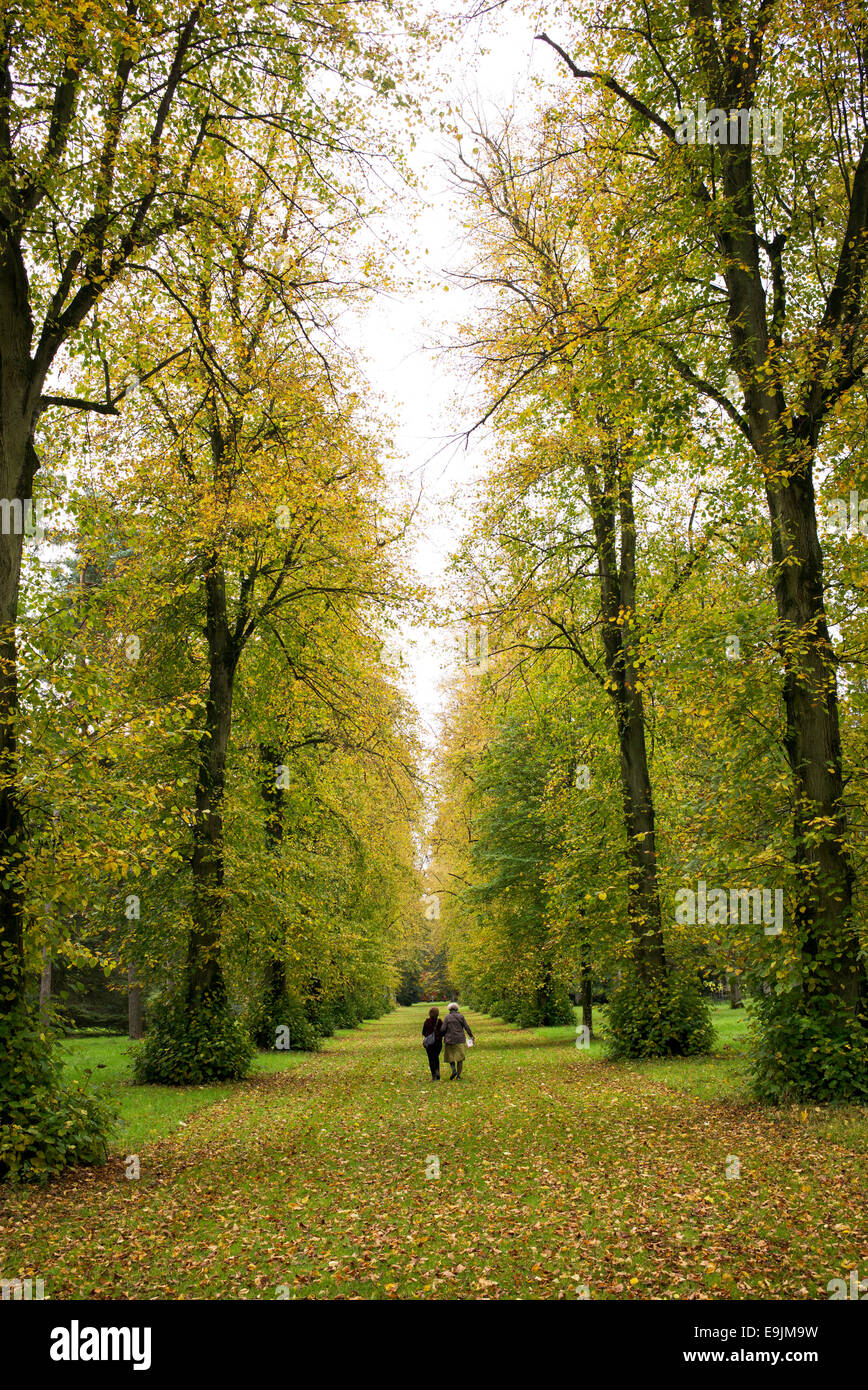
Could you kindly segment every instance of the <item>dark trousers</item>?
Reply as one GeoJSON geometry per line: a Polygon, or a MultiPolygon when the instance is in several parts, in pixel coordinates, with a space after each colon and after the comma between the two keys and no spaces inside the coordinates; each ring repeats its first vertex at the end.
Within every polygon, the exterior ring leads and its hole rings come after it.
{"type": "Polygon", "coordinates": [[[436,1044],[425,1049],[427,1056],[432,1077],[436,1077],[439,1073],[441,1050],[442,1052],[442,1044],[436,1044]]]}

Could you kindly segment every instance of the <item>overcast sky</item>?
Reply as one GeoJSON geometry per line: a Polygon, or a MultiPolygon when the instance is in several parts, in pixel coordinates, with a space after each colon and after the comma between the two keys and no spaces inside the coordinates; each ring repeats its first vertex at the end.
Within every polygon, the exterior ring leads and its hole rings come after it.
{"type": "MultiPolygon", "coordinates": [[[[461,528],[461,497],[471,479],[487,466],[485,434],[477,433],[468,448],[451,441],[474,421],[473,398],[457,355],[437,353],[435,346],[455,339],[459,323],[471,312],[473,295],[448,282],[446,272],[462,263],[461,210],[450,190],[443,159],[456,149],[431,120],[429,129],[420,131],[411,162],[421,182],[415,219],[395,218],[388,228],[390,237],[410,248],[407,262],[414,267],[414,291],[399,298],[380,298],[366,314],[359,332],[372,386],[385,400],[389,414],[396,422],[400,472],[425,491],[416,534],[415,557],[419,575],[438,585],[461,528]]],[[[490,116],[514,105],[520,111],[533,107],[532,74],[556,80],[554,54],[532,40],[538,24],[508,7],[468,26],[440,57],[437,65],[450,74],[445,95],[455,103],[469,101],[490,116]]],[[[436,740],[441,678],[448,666],[455,670],[456,650],[447,635],[432,628],[408,631],[403,646],[409,689],[421,717],[421,733],[430,748],[436,740]]]]}

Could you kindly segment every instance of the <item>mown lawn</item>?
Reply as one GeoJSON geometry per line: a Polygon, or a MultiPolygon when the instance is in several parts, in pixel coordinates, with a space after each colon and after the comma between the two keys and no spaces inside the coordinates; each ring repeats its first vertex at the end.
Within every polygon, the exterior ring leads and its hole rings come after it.
{"type": "MultiPolygon", "coordinates": [[[[184,1126],[192,1114],[217,1101],[228,1098],[234,1089],[231,1084],[182,1087],[136,1086],[131,1083],[131,1055],[136,1045],[121,1037],[89,1036],[69,1038],[62,1046],[66,1066],[69,1073],[104,1090],[119,1114],[116,1136],[109,1152],[134,1153],[149,1142],[163,1137],[184,1126]]],[[[300,1054],[275,1051],[256,1055],[253,1066],[253,1075],[266,1075],[293,1066],[300,1054]]],[[[337,1033],[337,1037],[350,1036],[348,1029],[337,1033]]]]}
{"type": "Polygon", "coordinates": [[[127,1127],[105,1166],[76,1173],[43,1190],[6,1193],[0,1220],[0,1277],[41,1277],[51,1298],[577,1298],[826,1298],[829,1279],[868,1271],[868,1228],[864,1157],[868,1110],[768,1110],[747,1099],[744,1070],[745,1011],[716,1010],[720,1047],[712,1059],[628,1066],[605,1061],[600,1044],[577,1050],[572,1028],[522,1032],[497,1020],[471,1017],[479,1037],[462,1082],[431,1084],[418,1033],[427,1005],[394,1013],[327,1042],[322,1053],[261,1057],[254,1078],[237,1086],[172,1091],[123,1085],[123,1040],[70,1042],[70,1066],[95,1068],[119,1098],[127,1127]],[[125,1178],[124,1155],[139,1152],[141,1178],[125,1178]]]}

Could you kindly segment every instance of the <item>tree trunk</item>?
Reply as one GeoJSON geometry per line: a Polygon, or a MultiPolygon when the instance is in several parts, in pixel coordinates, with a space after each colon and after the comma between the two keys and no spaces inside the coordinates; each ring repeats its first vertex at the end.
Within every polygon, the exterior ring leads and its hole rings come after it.
{"type": "MultiPolygon", "coordinates": [[[[728,214],[725,227],[718,231],[718,243],[725,259],[731,363],[741,384],[750,440],[765,479],[770,521],[779,642],[783,655],[787,753],[793,777],[795,857],[798,886],[795,925],[799,950],[805,963],[819,970],[832,991],[855,1012],[866,992],[866,977],[852,916],[854,872],[847,845],[847,818],[844,805],[836,670],[825,608],[822,553],[817,530],[813,462],[825,408],[822,354],[803,386],[799,409],[794,414],[779,379],[773,348],[785,329],[784,273],[780,249],[775,260],[773,322],[769,329],[767,291],[761,271],[750,147],[722,150],[722,183],[728,214]]],[[[854,190],[852,243],[863,257],[865,210],[854,190]]],[[[823,989],[813,989],[805,997],[823,998],[823,989]]],[[[854,282],[862,295],[860,270],[854,282]]],[[[856,302],[847,312],[858,318],[856,302]]],[[[831,329],[824,351],[835,338],[831,329]]]]}
{"type": "MultiPolygon", "coordinates": [[[[620,773],[627,841],[626,851],[629,868],[629,913],[635,941],[635,955],[640,975],[646,978],[665,974],[666,966],[658,882],[654,807],[646,750],[644,716],[641,694],[627,687],[623,693],[616,692],[619,730],[620,773]]],[[[628,662],[628,673],[635,679],[632,663],[628,662]]]]}
{"type": "Polygon", "coordinates": [[[843,780],[836,671],[825,609],[822,554],[817,531],[815,499],[810,462],[803,461],[785,488],[767,493],[772,523],[772,547],[775,566],[775,595],[785,667],[786,748],[794,785],[794,859],[800,887],[794,920],[803,955],[811,962],[822,961],[821,969],[830,986],[853,1009],[866,992],[866,977],[859,956],[860,942],[852,919],[854,872],[847,847],[847,818],[843,803],[843,780]]]}
{"type": "Polygon", "coordinates": [[[136,982],[136,968],[131,964],[128,968],[128,1034],[130,1039],[138,1040],[142,1038],[144,1033],[143,1022],[143,1011],[142,988],[140,984],[136,982]]]}
{"type": "Polygon", "coordinates": [[[39,1017],[42,1024],[47,1023],[50,1010],[52,986],[52,964],[46,947],[42,948],[42,969],[40,978],[39,997],[39,1017]]]}
{"type": "MultiPolygon", "coordinates": [[[[260,747],[260,757],[265,769],[262,784],[262,792],[266,807],[265,826],[266,843],[271,853],[276,855],[282,842],[284,830],[283,817],[285,790],[278,784],[277,769],[280,764],[280,754],[275,748],[263,743],[260,747]]],[[[268,963],[266,971],[265,993],[270,1011],[286,997],[287,977],[284,950],[284,924],[282,918],[279,924],[279,939],[275,944],[275,953],[268,963]]]]}
{"type": "Polygon", "coordinates": [[[275,957],[269,961],[267,970],[266,983],[267,998],[271,1007],[277,1007],[284,999],[287,983],[286,965],[283,959],[275,957]]]}
{"type": "Polygon", "coordinates": [[[741,999],[740,990],[739,977],[735,972],[731,972],[729,978],[730,1007],[734,1010],[743,1007],[743,1003],[741,999]]]}
{"type": "Polygon", "coordinates": [[[33,381],[30,354],[32,327],[28,310],[26,279],[11,268],[8,247],[0,236],[0,498],[6,501],[0,531],[0,1013],[23,1007],[25,996],[22,862],[25,833],[20,794],[17,737],[18,698],[17,641],[16,633],[23,540],[24,503],[32,499],[32,481],[39,462],[32,441],[38,415],[39,385],[33,381]],[[10,504],[17,500],[21,506],[20,517],[10,504]]]}
{"type": "Polygon", "coordinates": [[[44,374],[35,373],[32,359],[33,325],[26,268],[20,240],[20,230],[5,222],[0,232],[0,497],[8,503],[0,532],[0,1013],[25,1007],[24,934],[22,864],[25,832],[20,793],[17,739],[18,683],[16,630],[24,531],[4,518],[18,519],[10,506],[16,500],[22,505],[32,498],[33,479],[39,463],[34,444],[44,374]]]}
{"type": "Polygon", "coordinates": [[[262,793],[266,806],[265,827],[266,841],[270,852],[276,853],[283,839],[283,811],[285,792],[278,784],[277,769],[281,764],[279,751],[264,743],[260,746],[260,757],[265,770],[262,783],[262,793]]]}
{"type": "Polygon", "coordinates": [[[631,628],[635,623],[635,527],[631,483],[624,476],[624,461],[613,445],[603,461],[603,483],[589,459],[584,462],[597,548],[604,656],[609,694],[615,706],[619,741],[619,766],[628,867],[628,911],[633,938],[634,958],[640,978],[646,982],[667,974],[659,893],[653,796],[647,758],[643,698],[637,686],[639,675],[633,658],[631,628]],[[620,525],[620,563],[618,552],[616,516],[620,525]]]}
{"type": "Polygon", "coordinates": [[[580,976],[580,997],[582,1013],[582,1025],[588,1029],[589,1039],[593,1040],[593,980],[592,973],[585,949],[583,950],[581,959],[580,976]]]}
{"type": "Polygon", "coordinates": [[[191,1008],[207,998],[221,1004],[225,999],[225,981],[220,960],[220,939],[223,908],[224,852],[223,803],[227,754],[231,729],[233,689],[238,656],[228,627],[225,576],[216,566],[206,574],[206,632],[209,656],[209,686],[204,730],[200,740],[192,859],[193,897],[193,924],[188,945],[187,994],[191,1008]]]}

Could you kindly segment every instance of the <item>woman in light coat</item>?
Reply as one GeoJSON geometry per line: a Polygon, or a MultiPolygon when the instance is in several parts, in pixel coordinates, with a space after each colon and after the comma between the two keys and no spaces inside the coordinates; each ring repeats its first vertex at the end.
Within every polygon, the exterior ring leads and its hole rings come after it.
{"type": "Polygon", "coordinates": [[[450,1064],[451,1070],[450,1080],[461,1079],[463,1064],[466,1057],[465,1032],[472,1040],[474,1036],[470,1027],[460,1010],[457,1002],[451,1002],[442,1024],[444,1048],[444,1059],[450,1064]]]}

